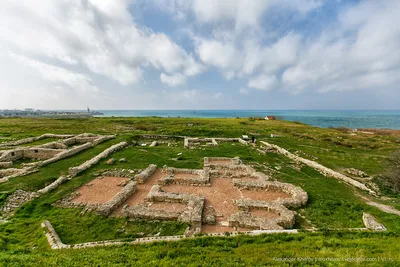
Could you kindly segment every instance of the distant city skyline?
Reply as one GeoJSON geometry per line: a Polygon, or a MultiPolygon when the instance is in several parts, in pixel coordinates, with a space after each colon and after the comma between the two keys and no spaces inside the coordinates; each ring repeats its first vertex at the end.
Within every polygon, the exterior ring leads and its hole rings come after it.
{"type": "Polygon", "coordinates": [[[368,0],[233,0],[57,0],[19,1],[5,0],[0,2],[0,109],[85,110],[87,106],[94,110],[150,110],[154,109],[193,110],[209,109],[284,110],[372,110],[400,109],[400,52],[400,1],[394,0],[376,1],[368,0]]]}

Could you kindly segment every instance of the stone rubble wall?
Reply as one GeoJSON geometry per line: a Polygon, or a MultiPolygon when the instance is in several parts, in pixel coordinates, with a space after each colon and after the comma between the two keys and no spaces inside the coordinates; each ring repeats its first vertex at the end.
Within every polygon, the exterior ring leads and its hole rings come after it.
{"type": "Polygon", "coordinates": [[[157,168],[158,167],[154,164],[150,164],[147,168],[140,173],[136,175],[135,175],[134,179],[140,184],[146,183],[149,178],[153,175],[157,168]]]}
{"type": "MultiPolygon", "coordinates": [[[[63,249],[61,248],[75,249],[88,248],[121,245],[128,244],[133,245],[142,243],[165,242],[178,241],[187,238],[199,238],[197,237],[187,236],[183,235],[171,236],[146,237],[142,238],[136,238],[135,240],[127,242],[118,240],[110,240],[84,243],[68,245],[63,243],[49,221],[45,220],[47,221],[42,222],[41,226],[43,229],[51,249],[63,249]]],[[[232,232],[230,236],[236,236],[240,234],[245,234],[253,236],[264,234],[279,234],[277,233],[295,234],[300,233],[295,229],[290,230],[259,230],[244,232],[245,233],[232,232]]],[[[226,236],[225,233],[213,233],[211,234],[204,234],[207,236],[219,236],[223,237],[226,236]]]]}
{"type": "Polygon", "coordinates": [[[0,148],[3,147],[17,146],[20,145],[30,143],[47,138],[58,138],[62,139],[71,137],[74,135],[67,135],[49,134],[44,134],[40,136],[27,138],[14,141],[10,142],[2,143],[0,144],[0,148]]]}
{"type": "Polygon", "coordinates": [[[11,161],[3,161],[5,162],[0,162],[0,169],[3,168],[12,168],[13,164],[13,162],[11,161]]]}
{"type": "Polygon", "coordinates": [[[127,185],[119,192],[109,201],[99,206],[96,212],[96,213],[100,215],[107,216],[111,214],[114,211],[121,205],[131,196],[136,192],[137,188],[137,182],[135,181],[129,181],[127,185]]]}
{"type": "Polygon", "coordinates": [[[64,150],[56,149],[42,148],[34,147],[32,148],[19,148],[11,150],[9,150],[3,154],[0,158],[1,163],[2,162],[7,161],[14,161],[23,158],[31,159],[44,160],[51,158],[58,154],[62,152],[64,152],[64,150]]]}
{"type": "Polygon", "coordinates": [[[114,177],[119,177],[128,178],[132,180],[134,179],[135,175],[135,170],[127,169],[113,169],[109,170],[106,170],[101,173],[101,176],[114,177]]]}
{"type": "Polygon", "coordinates": [[[69,176],[60,176],[57,180],[45,187],[44,188],[37,191],[40,194],[44,194],[49,192],[55,189],[70,178],[69,176]]]}
{"type": "Polygon", "coordinates": [[[166,174],[166,176],[160,179],[158,182],[159,185],[177,184],[188,185],[196,186],[197,185],[204,185],[209,186],[210,184],[210,175],[208,170],[187,169],[183,169],[175,168],[167,167],[169,168],[164,168],[163,170],[166,174]],[[177,173],[184,174],[196,175],[199,177],[185,177],[179,178],[175,177],[176,172],[177,173]]]}
{"type": "Polygon", "coordinates": [[[123,142],[116,144],[108,148],[93,158],[89,160],[77,167],[73,167],[69,168],[68,172],[71,177],[75,177],[77,175],[81,172],[87,169],[96,164],[102,159],[103,159],[107,157],[111,154],[127,146],[129,144],[126,142],[123,142]]]}
{"type": "Polygon", "coordinates": [[[88,142],[88,143],[83,144],[61,152],[53,157],[46,160],[40,163],[40,166],[44,166],[48,164],[53,163],[60,160],[74,155],[80,152],[88,149],[92,147],[93,146],[92,143],[88,142]]]}
{"type": "Polygon", "coordinates": [[[306,159],[291,153],[285,149],[282,148],[276,145],[274,145],[264,141],[260,141],[262,144],[275,151],[297,162],[300,162],[312,168],[313,168],[325,176],[329,176],[343,181],[351,185],[363,190],[368,191],[368,192],[373,195],[377,195],[375,194],[377,193],[370,189],[364,184],[353,179],[333,170],[322,165],[314,161],[306,159]]]}
{"type": "Polygon", "coordinates": [[[54,141],[54,142],[47,143],[42,145],[36,146],[34,147],[45,148],[57,149],[61,149],[65,150],[68,149],[68,146],[64,144],[63,143],[58,141],[54,141]]]}
{"type": "Polygon", "coordinates": [[[17,169],[6,169],[3,171],[11,171],[7,173],[2,173],[3,170],[0,170],[0,183],[6,182],[10,179],[13,178],[30,174],[38,171],[38,169],[33,167],[25,167],[27,168],[17,169]]]}
{"type": "Polygon", "coordinates": [[[385,226],[377,221],[375,217],[370,214],[366,213],[363,213],[363,217],[362,217],[364,225],[369,229],[375,231],[386,231],[386,230],[385,226]]]}
{"type": "Polygon", "coordinates": [[[238,142],[244,145],[248,145],[248,142],[244,140],[241,138],[209,138],[191,137],[184,137],[184,147],[187,148],[193,148],[200,145],[203,141],[203,143],[207,143],[209,145],[218,146],[218,142],[238,142]]]}
{"type": "Polygon", "coordinates": [[[149,209],[148,207],[139,204],[139,205],[134,206],[130,206],[126,205],[122,208],[122,213],[125,217],[130,218],[138,219],[153,220],[160,220],[177,221],[181,213],[172,211],[157,210],[149,209]]]}
{"type": "Polygon", "coordinates": [[[253,229],[260,229],[264,230],[271,229],[276,229],[291,228],[295,223],[295,218],[296,212],[288,209],[285,206],[278,202],[270,202],[253,200],[245,199],[235,200],[235,205],[239,207],[239,212],[229,217],[228,221],[230,226],[236,226],[248,228],[253,229]],[[257,209],[264,210],[273,213],[280,215],[278,216],[280,217],[273,219],[253,216],[251,213],[251,209],[257,209]]]}
{"type": "Polygon", "coordinates": [[[56,249],[69,248],[72,246],[70,245],[66,245],[62,242],[57,233],[49,221],[46,220],[42,222],[41,227],[45,229],[45,234],[49,244],[52,249],[56,249]]]}
{"type": "Polygon", "coordinates": [[[179,215],[178,221],[184,222],[190,224],[195,231],[201,230],[202,221],[202,217],[205,199],[203,197],[199,197],[194,195],[182,194],[170,193],[162,191],[160,185],[154,185],[151,189],[149,193],[146,198],[148,202],[163,202],[180,203],[187,204],[187,208],[179,215]]]}
{"type": "Polygon", "coordinates": [[[1,213],[3,217],[7,218],[13,215],[16,210],[17,209],[28,202],[35,198],[39,196],[40,195],[34,192],[29,192],[22,190],[17,189],[14,193],[9,196],[8,197],[4,204],[1,208],[1,213]]]}
{"type": "Polygon", "coordinates": [[[292,196],[292,198],[279,199],[274,202],[287,207],[298,207],[302,206],[306,204],[308,200],[308,195],[301,187],[295,186],[291,184],[278,182],[274,181],[263,181],[261,180],[249,182],[238,179],[233,179],[233,185],[239,189],[254,190],[260,190],[274,192],[280,192],[288,194],[292,196]]]}

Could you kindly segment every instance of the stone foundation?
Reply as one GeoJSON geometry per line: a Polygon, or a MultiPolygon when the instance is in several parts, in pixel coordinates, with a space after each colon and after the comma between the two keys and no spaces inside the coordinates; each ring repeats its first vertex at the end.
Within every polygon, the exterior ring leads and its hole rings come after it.
{"type": "Polygon", "coordinates": [[[156,165],[152,164],[151,163],[148,167],[139,174],[135,175],[134,179],[140,184],[142,184],[146,182],[152,174],[156,171],[157,167],[156,165]]]}
{"type": "Polygon", "coordinates": [[[81,172],[87,169],[88,169],[95,164],[96,164],[102,159],[107,157],[111,154],[127,146],[129,144],[126,142],[122,142],[108,148],[93,158],[80,165],[81,166],[73,167],[69,168],[68,172],[69,176],[74,177],[78,175],[81,172]]]}
{"type": "Polygon", "coordinates": [[[1,213],[3,217],[7,218],[13,215],[17,208],[18,208],[35,198],[39,196],[40,195],[34,192],[29,192],[22,190],[16,190],[14,193],[9,196],[4,204],[1,208],[1,213]]]}
{"type": "Polygon", "coordinates": [[[122,190],[109,201],[104,204],[100,205],[97,209],[96,213],[100,215],[107,216],[111,214],[114,211],[122,204],[131,196],[134,194],[137,188],[137,182],[135,181],[130,181],[122,190]]]}
{"type": "Polygon", "coordinates": [[[378,222],[377,221],[373,215],[367,213],[363,213],[363,217],[362,217],[365,227],[373,231],[386,231],[386,229],[384,225],[378,222]]]}

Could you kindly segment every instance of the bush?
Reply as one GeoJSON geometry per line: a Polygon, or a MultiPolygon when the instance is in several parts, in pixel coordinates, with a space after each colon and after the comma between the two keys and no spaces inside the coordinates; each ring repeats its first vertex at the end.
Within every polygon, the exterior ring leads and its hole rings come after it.
{"type": "Polygon", "coordinates": [[[387,169],[385,173],[382,177],[384,183],[389,189],[395,193],[399,193],[400,191],[400,149],[390,155],[387,160],[387,169]]]}

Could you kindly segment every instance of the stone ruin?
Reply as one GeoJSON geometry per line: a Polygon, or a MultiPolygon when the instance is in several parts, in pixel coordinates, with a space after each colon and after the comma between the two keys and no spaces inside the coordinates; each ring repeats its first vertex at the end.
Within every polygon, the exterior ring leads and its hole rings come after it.
{"type": "Polygon", "coordinates": [[[191,169],[182,169],[165,167],[159,171],[155,164],[150,164],[147,168],[132,178],[128,178],[123,187],[120,191],[104,203],[96,203],[74,202],[79,193],[75,193],[56,204],[65,207],[83,207],[88,211],[92,211],[105,216],[122,216],[131,219],[162,220],[171,220],[185,222],[191,226],[185,234],[189,236],[202,231],[203,226],[208,225],[218,227],[228,227],[232,229],[261,230],[279,230],[292,227],[295,223],[295,216],[296,212],[289,209],[299,207],[306,204],[308,199],[307,193],[299,187],[290,184],[272,181],[268,175],[258,172],[251,167],[246,165],[238,158],[204,158],[204,168],[199,170],[191,169]],[[236,212],[232,212],[222,223],[218,214],[219,210],[207,203],[218,193],[212,193],[204,197],[195,188],[203,188],[201,192],[213,191],[213,180],[221,178],[242,194],[248,192],[247,196],[239,199],[232,199],[231,205],[236,212]],[[252,195],[261,196],[272,193],[279,196],[269,200],[253,199],[252,195]],[[193,188],[193,193],[174,192],[176,186],[187,188],[193,188]],[[141,192],[143,198],[130,205],[129,199],[134,198],[141,192]],[[178,205],[176,209],[168,208],[168,205],[178,205]],[[147,186],[147,195],[140,187],[147,186]],[[262,216],[265,212],[268,216],[262,216]],[[151,180],[152,184],[148,184],[151,180]]]}
{"type": "Polygon", "coordinates": [[[116,137],[112,135],[105,136],[85,133],[86,134],[72,135],[61,135],[47,134],[37,137],[28,138],[12,142],[1,144],[2,150],[0,150],[0,182],[6,182],[11,178],[26,175],[36,171],[41,167],[68,157],[95,146],[105,141],[116,137]],[[59,138],[60,140],[40,145],[33,146],[15,147],[19,145],[31,143],[46,138],[59,138]],[[21,160],[27,160],[32,162],[20,163],[20,168],[15,168],[14,164],[21,160]]]}
{"type": "Polygon", "coordinates": [[[184,147],[192,149],[201,146],[202,144],[206,146],[218,146],[219,142],[238,142],[244,145],[248,145],[248,142],[244,140],[241,138],[202,138],[194,137],[196,138],[189,137],[185,137],[184,140],[184,147]]]}
{"type": "Polygon", "coordinates": [[[22,190],[16,190],[14,193],[9,196],[4,204],[1,208],[0,210],[0,214],[3,219],[6,219],[12,216],[16,210],[18,208],[28,202],[39,196],[39,194],[35,192],[29,192],[22,190]]]}

